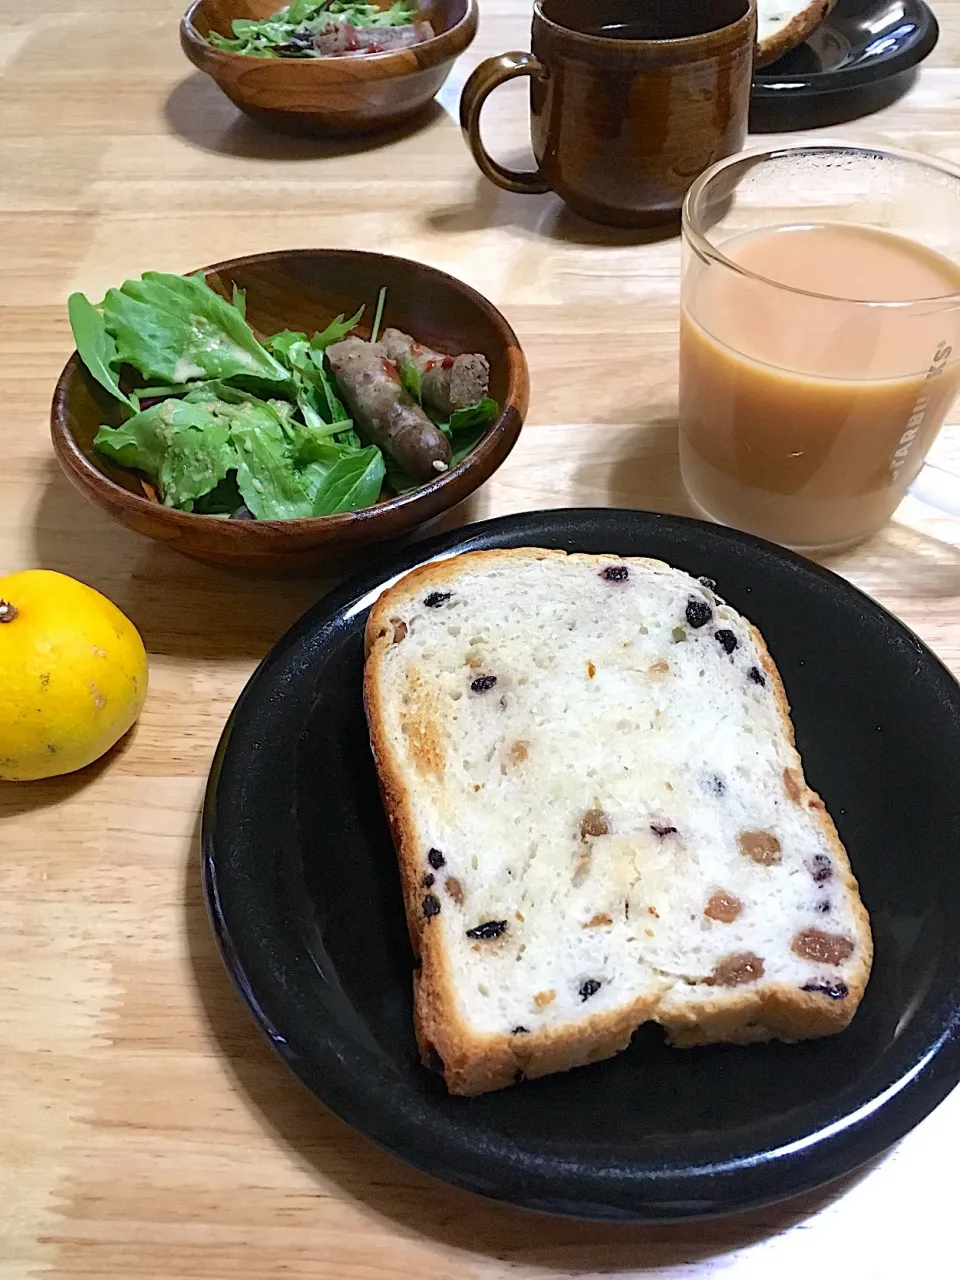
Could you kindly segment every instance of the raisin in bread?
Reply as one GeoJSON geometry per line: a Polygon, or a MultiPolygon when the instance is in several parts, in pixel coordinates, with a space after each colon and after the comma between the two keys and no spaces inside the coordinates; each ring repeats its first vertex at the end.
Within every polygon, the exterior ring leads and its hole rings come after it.
{"type": "Polygon", "coordinates": [[[449,1090],[469,1094],[605,1058],[625,1047],[638,1024],[655,1019],[676,1046],[822,1036],[843,1030],[858,1006],[869,974],[872,946],[869,924],[843,847],[822,801],[805,784],[781,680],[759,633],[706,584],[658,561],[521,549],[462,554],[415,570],[381,595],[368,620],[365,704],[382,793],[399,855],[409,930],[421,965],[414,978],[417,1033],[424,1060],[441,1059],[449,1090]]]}

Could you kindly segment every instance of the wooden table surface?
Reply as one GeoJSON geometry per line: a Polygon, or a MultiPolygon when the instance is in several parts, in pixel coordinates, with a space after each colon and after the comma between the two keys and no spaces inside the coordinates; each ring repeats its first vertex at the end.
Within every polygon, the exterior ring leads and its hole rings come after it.
{"type": "MultiPolygon", "coordinates": [[[[526,45],[530,5],[519,0],[482,0],[481,31],[424,128],[378,146],[319,145],[266,135],[247,123],[179,53],[177,0],[0,0],[0,573],[37,565],[68,572],[107,593],[140,627],[152,659],[152,689],[136,735],[106,761],[77,776],[31,786],[0,783],[0,1278],[41,1275],[111,1280],[315,1277],[325,1280],[545,1280],[606,1275],[798,1280],[854,1274],[860,1279],[945,1275],[955,1236],[954,1150],[960,1139],[960,1094],[955,1094],[889,1155],[838,1189],[736,1220],[666,1229],[605,1228],[525,1216],[444,1187],[385,1156],[324,1111],[266,1048],[229,985],[206,922],[198,875],[198,818],[207,770],[224,720],[256,661],[327,585],[319,579],[259,580],[197,565],[108,523],[61,479],[47,439],[52,384],[71,348],[64,299],[76,288],[94,295],[147,268],[176,271],[260,249],[317,245],[373,247],[422,259],[470,281],[506,312],[528,353],[533,389],[530,416],[518,447],[498,475],[446,524],[545,506],[593,504],[685,511],[675,446],[678,242],[614,234],[571,218],[553,197],[506,196],[479,179],[454,123],[459,86],[480,56],[526,45]]],[[[960,671],[960,525],[908,499],[885,532],[831,564],[881,600],[960,671]]],[[[909,94],[891,109],[827,134],[960,159],[960,0],[939,0],[942,41],[909,94]]],[[[484,130],[498,155],[516,158],[527,145],[523,90],[509,85],[488,106],[484,130]]],[[[946,429],[936,454],[960,469],[960,427],[946,429]]]]}

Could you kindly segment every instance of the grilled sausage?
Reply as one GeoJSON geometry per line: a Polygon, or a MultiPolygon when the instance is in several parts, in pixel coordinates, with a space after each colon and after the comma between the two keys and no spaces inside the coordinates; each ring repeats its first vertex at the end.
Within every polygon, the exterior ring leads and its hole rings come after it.
{"type": "Polygon", "coordinates": [[[378,445],[398,467],[418,481],[434,480],[449,464],[451,453],[449,441],[405,390],[400,381],[396,366],[380,343],[373,344],[356,337],[349,337],[327,348],[326,354],[337,381],[339,390],[353,417],[357,433],[368,442],[378,445]]]}
{"type": "Polygon", "coordinates": [[[416,341],[408,335],[394,328],[388,328],[382,335],[381,341],[389,358],[397,363],[405,357],[411,358],[421,374],[421,392],[423,401],[446,419],[456,410],[477,405],[487,396],[489,388],[489,363],[483,354],[463,354],[456,357],[433,350],[416,341]]]}

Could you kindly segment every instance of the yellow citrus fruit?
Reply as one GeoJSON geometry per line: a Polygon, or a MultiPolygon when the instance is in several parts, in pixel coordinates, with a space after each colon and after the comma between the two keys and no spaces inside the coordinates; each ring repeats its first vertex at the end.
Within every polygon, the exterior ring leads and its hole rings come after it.
{"type": "Polygon", "coordinates": [[[47,570],[30,570],[0,578],[0,780],[30,780],[74,772],[99,758],[131,728],[141,711],[148,685],[148,660],[138,631],[119,609],[95,590],[65,575],[47,570]]]}

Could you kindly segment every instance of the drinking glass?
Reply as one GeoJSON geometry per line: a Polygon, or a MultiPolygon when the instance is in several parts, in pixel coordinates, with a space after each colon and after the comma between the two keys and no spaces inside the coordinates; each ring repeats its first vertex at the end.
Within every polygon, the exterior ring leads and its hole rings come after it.
{"type": "Polygon", "coordinates": [[[921,477],[922,496],[960,516],[960,479],[923,464],[960,386],[960,171],[939,161],[897,152],[836,145],[809,145],[739,154],[712,166],[692,185],[683,208],[679,441],[682,478],[694,503],[710,518],[810,552],[849,546],[877,530],[889,519],[911,485],[921,477]],[[781,282],[771,264],[769,273],[749,268],[729,256],[773,229],[813,228],[825,252],[837,253],[836,285],[824,293],[781,282]],[[915,297],[889,286],[885,275],[845,289],[858,236],[891,235],[913,243],[918,263],[944,269],[931,296],[915,297]],[[823,237],[820,228],[834,228],[839,238],[823,237]]]}

